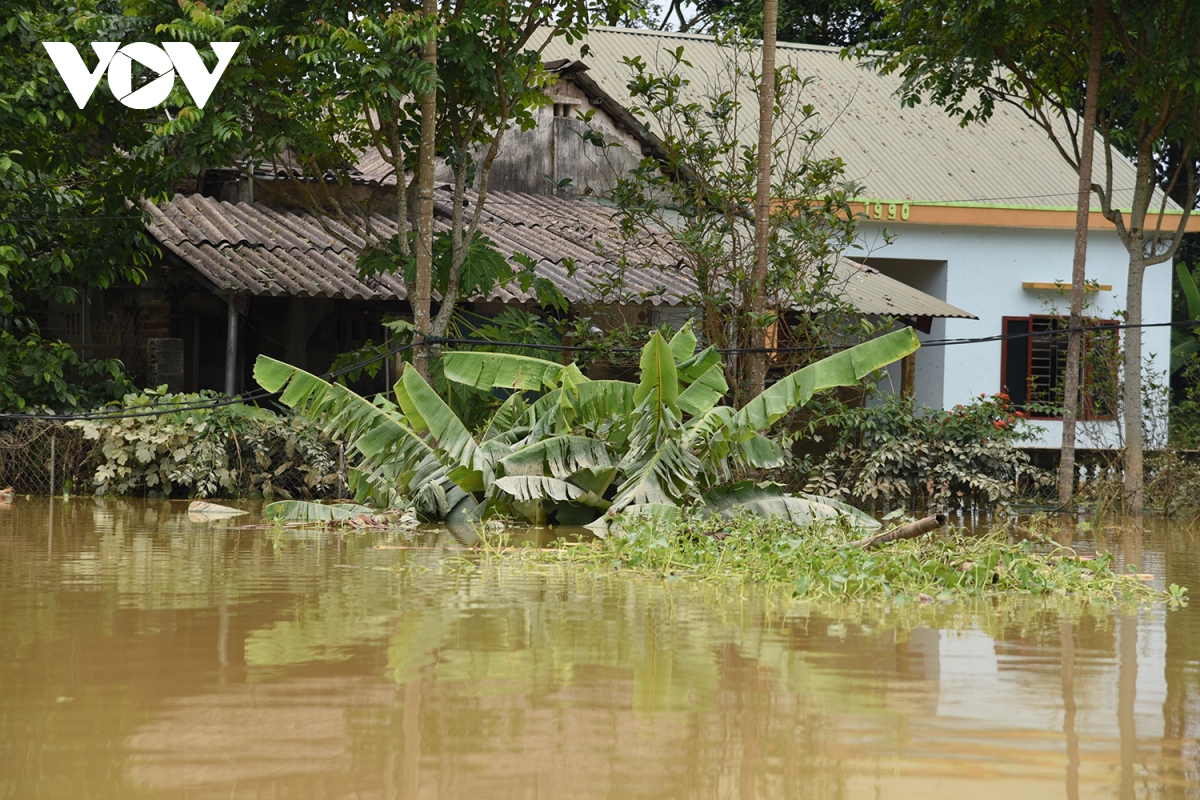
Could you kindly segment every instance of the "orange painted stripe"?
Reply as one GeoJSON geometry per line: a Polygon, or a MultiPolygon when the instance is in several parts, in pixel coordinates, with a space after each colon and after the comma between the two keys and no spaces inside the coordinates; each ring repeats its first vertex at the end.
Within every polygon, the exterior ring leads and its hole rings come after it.
{"type": "MultiPolygon", "coordinates": [[[[853,202],[850,206],[855,213],[869,214],[870,220],[898,227],[911,224],[932,225],[1055,229],[1074,230],[1077,213],[1073,210],[1004,208],[969,206],[924,205],[914,202],[908,203],[908,219],[902,219],[902,204],[853,202]],[[877,218],[875,214],[875,205],[882,205],[882,216],[877,218]],[[890,218],[890,208],[896,206],[895,219],[890,218]]],[[[1093,210],[1089,217],[1089,230],[1113,230],[1115,226],[1099,212],[1093,210]]],[[[1200,232],[1200,214],[1192,213],[1185,228],[1186,232],[1200,232]]],[[[1164,220],[1164,227],[1175,225],[1178,216],[1170,213],[1164,220]]]]}

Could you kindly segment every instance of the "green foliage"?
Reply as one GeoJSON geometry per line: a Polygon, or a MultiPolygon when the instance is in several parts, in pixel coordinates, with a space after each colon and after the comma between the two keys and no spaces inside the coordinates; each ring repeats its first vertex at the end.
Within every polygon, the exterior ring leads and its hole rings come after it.
{"type": "Polygon", "coordinates": [[[311,425],[298,418],[281,417],[263,409],[236,403],[219,407],[187,410],[192,405],[213,403],[220,396],[207,392],[196,394],[168,394],[163,391],[149,390],[125,396],[122,402],[104,408],[114,414],[148,412],[154,415],[76,421],[68,424],[81,430],[85,438],[96,442],[94,481],[96,494],[131,494],[151,492],[168,496],[179,493],[200,497],[261,493],[264,497],[301,495],[310,497],[337,491],[340,481],[336,449],[311,425]]]}
{"type": "Polygon", "coordinates": [[[815,466],[807,467],[806,489],[874,507],[942,508],[1002,506],[1016,497],[1018,475],[1027,482],[1026,491],[1038,489],[1048,478],[1030,467],[1029,456],[1017,447],[1035,436],[1029,424],[1022,421],[1023,412],[1014,410],[1005,394],[982,396],[948,411],[918,408],[911,398],[880,394],[869,406],[840,407],[816,420],[827,430],[831,445],[815,466]]]}
{"type": "Polygon", "coordinates": [[[44,340],[35,332],[19,338],[0,329],[0,412],[70,412],[88,409],[123,396],[134,388],[124,373],[122,364],[118,359],[98,360],[82,360],[69,344],[59,341],[44,340]]]}
{"type": "Polygon", "coordinates": [[[264,508],[264,516],[270,520],[288,520],[308,522],[338,522],[347,520],[360,515],[372,513],[369,507],[351,503],[337,503],[325,504],[292,500],[284,500],[272,503],[264,508]]]}
{"type": "Polygon", "coordinates": [[[816,600],[845,600],[916,597],[945,600],[973,596],[1068,595],[1096,603],[1135,603],[1168,602],[1174,607],[1186,604],[1185,590],[1175,586],[1164,592],[1114,570],[1111,554],[1082,560],[1073,551],[1050,540],[1010,541],[1004,532],[980,536],[936,532],[916,540],[901,541],[867,551],[855,545],[858,532],[838,522],[798,524],[784,516],[757,517],[743,514],[729,521],[687,516],[672,524],[659,519],[637,518],[627,520],[620,535],[591,543],[548,550],[518,550],[515,557],[540,562],[560,562],[591,567],[610,573],[614,569],[694,581],[788,585],[795,596],[816,600]]]}
{"type": "MultiPolygon", "coordinates": [[[[1172,328],[1172,372],[1178,372],[1185,370],[1196,354],[1200,352],[1200,325],[1190,330],[1177,327],[1172,328]]],[[[1178,282],[1184,298],[1188,320],[1200,320],[1200,291],[1188,266],[1178,261],[1175,265],[1178,282]]]]}
{"type": "Polygon", "coordinates": [[[149,146],[153,121],[159,112],[128,109],[116,102],[103,80],[84,109],[79,109],[40,43],[47,40],[75,43],[86,59],[93,59],[90,41],[135,41],[155,38],[149,19],[126,13],[127,6],[118,0],[20,0],[5,4],[4,18],[0,22],[0,316],[17,313],[52,299],[71,303],[80,287],[105,287],[118,280],[139,281],[155,250],[137,204],[140,198],[160,199],[173,183],[172,159],[149,146]]]}
{"type": "Polygon", "coordinates": [[[549,38],[582,36],[594,16],[622,15],[631,6],[623,0],[583,3],[548,0],[476,0],[435,4],[436,12],[427,15],[420,0],[364,0],[350,9],[335,0],[299,4],[278,0],[256,4],[227,2],[213,5],[185,0],[161,6],[163,33],[188,40],[233,39],[244,43],[205,110],[187,108],[159,129],[164,147],[181,147],[195,162],[268,163],[292,179],[297,200],[334,221],[338,235],[358,253],[363,273],[400,272],[407,276],[409,300],[429,302],[417,292],[415,232],[422,229],[435,235],[432,287],[441,309],[429,330],[443,336],[459,297],[483,292],[514,277],[511,268],[477,229],[486,200],[487,177],[503,136],[509,129],[533,127],[536,110],[550,102],[544,90],[555,78],[544,69],[540,52],[549,38]],[[450,168],[452,195],[446,226],[436,225],[427,206],[416,201],[417,160],[422,151],[450,168]],[[378,155],[399,187],[394,191],[349,191],[362,153],[378,155]],[[436,93],[435,139],[421,143],[421,97],[436,93]],[[376,225],[380,211],[398,221],[398,231],[376,225]],[[436,64],[424,61],[425,44],[436,43],[436,64]]]}
{"type": "MultiPolygon", "coordinates": [[[[755,257],[755,220],[748,200],[757,189],[758,44],[737,32],[718,36],[725,62],[712,75],[692,67],[684,47],[664,51],[655,65],[636,57],[627,59],[632,110],[658,139],[660,151],[620,178],[611,194],[627,253],[618,253],[611,302],[638,300],[624,289],[624,269],[639,266],[636,249],[649,237],[668,235],[680,270],[692,280],[697,290],[682,301],[697,310],[698,331],[705,342],[720,348],[758,348],[767,328],[774,331],[775,346],[792,350],[778,355],[775,365],[787,372],[837,350],[842,343],[869,337],[874,329],[840,296],[835,265],[856,240],[857,220],[849,203],[863,188],[845,176],[845,163],[822,146],[823,128],[814,106],[804,98],[814,80],[781,63],[776,75],[768,254],[771,267],[764,282],[752,279],[755,257]]],[[[737,406],[746,401],[750,357],[727,361],[725,377],[737,406]]]]}
{"type": "MultiPolygon", "coordinates": [[[[781,3],[778,10],[777,35],[778,41],[833,46],[846,46],[856,44],[865,38],[871,25],[882,17],[873,0],[805,0],[801,2],[781,3]]],[[[742,28],[753,38],[762,38],[763,0],[701,0],[693,4],[686,4],[679,0],[672,0],[667,16],[678,7],[682,30],[697,32],[742,28]],[[690,10],[693,16],[684,16],[690,10]]]]}
{"type": "Polygon", "coordinates": [[[871,522],[824,498],[787,497],[767,486],[729,483],[748,473],[782,464],[781,448],[763,435],[789,408],[805,403],[814,391],[848,382],[855,385],[876,370],[914,351],[919,345],[911,329],[897,331],[845,351],[784,378],[766,401],[744,413],[719,404],[727,391],[720,357],[712,346],[696,352],[697,339],[688,325],[668,342],[656,332],[643,349],[639,382],[589,380],[575,367],[515,354],[472,352],[448,353],[443,358],[446,380],[480,390],[514,390],[478,434],[473,434],[451,407],[409,367],[395,386],[396,403],[379,397],[374,403],[286,364],[259,356],[254,376],[267,391],[283,391],[281,402],[322,425],[328,435],[345,441],[359,458],[359,497],[411,503],[426,518],[455,520],[507,516],[534,522],[589,523],[624,510],[660,517],[664,508],[705,507],[722,514],[744,507],[811,520],[843,514],[861,526],[871,522]]]}

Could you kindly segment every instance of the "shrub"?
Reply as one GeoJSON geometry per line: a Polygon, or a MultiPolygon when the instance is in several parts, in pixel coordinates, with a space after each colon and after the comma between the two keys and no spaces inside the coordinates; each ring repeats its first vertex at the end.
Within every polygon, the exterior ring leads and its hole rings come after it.
{"type": "Polygon", "coordinates": [[[81,359],[68,343],[60,341],[45,340],[35,332],[19,337],[0,329],[0,411],[76,411],[119,398],[134,388],[124,373],[122,364],[118,359],[96,360],[81,359]]]}
{"type": "Polygon", "coordinates": [[[808,462],[806,491],[871,506],[945,507],[1002,506],[1015,498],[1019,476],[1027,476],[1035,489],[1052,479],[1030,466],[1029,456],[1017,447],[1034,436],[1021,411],[1014,411],[1006,394],[983,395],[950,411],[919,408],[912,398],[881,394],[871,406],[838,408],[820,420],[834,432],[831,447],[814,465],[808,462]]]}
{"type": "Polygon", "coordinates": [[[202,497],[259,494],[265,497],[315,497],[337,493],[342,487],[337,447],[314,426],[299,418],[279,416],[267,410],[239,403],[212,407],[212,403],[221,397],[214,393],[168,394],[159,389],[125,395],[120,404],[105,407],[113,412],[155,412],[151,415],[77,421],[69,424],[82,430],[85,438],[97,442],[93,480],[96,494],[126,494],[152,492],[165,495],[180,494],[202,497]]]}

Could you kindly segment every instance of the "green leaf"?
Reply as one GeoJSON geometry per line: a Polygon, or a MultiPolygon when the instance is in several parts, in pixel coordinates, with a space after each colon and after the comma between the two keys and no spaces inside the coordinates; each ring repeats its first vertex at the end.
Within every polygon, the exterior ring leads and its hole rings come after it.
{"type": "Polygon", "coordinates": [[[506,475],[549,475],[564,480],[583,469],[599,467],[605,468],[616,466],[603,442],[580,436],[564,435],[554,437],[519,447],[501,461],[506,475]]]}
{"type": "Polygon", "coordinates": [[[498,489],[519,501],[528,502],[576,503],[601,510],[607,509],[610,505],[608,501],[585,490],[559,479],[540,476],[505,476],[496,480],[495,484],[498,489]]]}
{"type": "Polygon", "coordinates": [[[690,384],[678,397],[677,404],[680,409],[695,417],[703,416],[723,398],[729,388],[725,378],[723,365],[718,363],[713,365],[690,384]]]}
{"type": "Polygon", "coordinates": [[[865,513],[838,501],[816,496],[798,496],[785,494],[779,484],[742,481],[731,486],[713,490],[703,496],[705,505],[723,518],[730,519],[741,513],[749,513],[765,517],[784,517],[799,525],[810,525],[817,521],[844,519],[855,527],[864,530],[880,528],[880,523],[865,513]]]}
{"type": "Polygon", "coordinates": [[[278,521],[321,522],[345,520],[365,514],[373,514],[373,510],[366,506],[355,504],[325,504],[307,501],[285,500],[271,503],[264,507],[263,512],[267,520],[278,521]]]}
{"type": "Polygon", "coordinates": [[[1180,285],[1185,297],[1188,309],[1189,320],[1200,320],[1200,292],[1187,266],[1181,262],[1176,262],[1175,266],[1180,285]]]}
{"type": "Polygon", "coordinates": [[[395,389],[398,401],[410,425],[418,432],[427,431],[435,446],[434,451],[439,461],[449,468],[449,478],[466,492],[482,492],[485,488],[477,444],[466,427],[454,412],[426,382],[411,364],[407,364],[395,389]]]}
{"type": "Polygon", "coordinates": [[[621,468],[628,476],[627,480],[622,484],[613,500],[613,507],[619,509],[636,504],[653,503],[682,504],[692,491],[700,464],[694,455],[682,449],[678,441],[674,439],[667,439],[656,447],[632,449],[631,456],[622,462],[621,468]]]}
{"type": "Polygon", "coordinates": [[[679,391],[678,378],[674,357],[669,346],[657,331],[652,334],[649,342],[643,348],[640,361],[641,372],[639,384],[633,399],[635,404],[640,404],[653,394],[664,407],[677,411],[677,400],[679,391]]]}
{"type": "Polygon", "coordinates": [[[731,429],[736,433],[767,429],[790,411],[807,403],[815,392],[838,386],[855,386],[871,373],[916,351],[921,344],[910,326],[860,344],[816,362],[793,373],[765,390],[733,415],[731,429]]]}
{"type": "Polygon", "coordinates": [[[574,364],[564,365],[533,357],[504,353],[456,352],[444,354],[443,361],[446,379],[485,391],[495,388],[503,388],[538,391],[558,386],[568,375],[579,383],[587,380],[574,364]]]}
{"type": "Polygon", "coordinates": [[[255,363],[254,377],[263,388],[272,392],[284,391],[279,401],[317,424],[332,438],[344,441],[364,459],[359,466],[363,479],[375,486],[371,494],[381,494],[394,483],[401,489],[406,489],[413,472],[421,462],[434,455],[434,451],[422,437],[408,426],[404,417],[393,407],[375,405],[340,384],[331,383],[291,365],[260,355],[255,363]]]}
{"type": "Polygon", "coordinates": [[[486,425],[481,436],[481,442],[486,442],[504,433],[512,431],[517,425],[526,410],[526,405],[520,393],[513,393],[500,406],[486,425]]]}
{"type": "Polygon", "coordinates": [[[670,342],[670,348],[674,359],[677,363],[686,361],[694,356],[697,339],[693,331],[692,320],[688,321],[672,338],[670,342]]]}

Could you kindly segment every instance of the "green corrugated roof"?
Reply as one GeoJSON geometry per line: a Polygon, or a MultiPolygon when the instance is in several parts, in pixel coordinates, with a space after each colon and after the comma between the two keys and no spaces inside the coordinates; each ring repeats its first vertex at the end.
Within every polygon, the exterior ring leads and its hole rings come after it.
{"type": "MultiPolygon", "coordinates": [[[[836,48],[779,43],[778,61],[792,65],[800,75],[815,77],[803,99],[815,106],[829,131],[820,146],[826,153],[841,156],[848,165],[847,176],[866,184],[865,198],[971,206],[1074,210],[1078,179],[1045,134],[1016,109],[1000,105],[989,122],[962,127],[936,105],[902,108],[896,93],[901,81],[895,76],[881,76],[854,60],[842,60],[836,48]]],[[[680,33],[598,27],[573,45],[556,38],[544,51],[544,59],[579,59],[588,66],[587,76],[622,105],[632,105],[627,86],[631,74],[622,57],[641,56],[649,65],[670,63],[663,51],[683,46],[691,68],[686,72],[697,94],[717,85],[728,58],[712,37],[680,33]],[[590,52],[581,57],[579,48],[586,44],[590,52]]],[[[1115,206],[1129,207],[1135,178],[1134,166],[1122,157],[1114,165],[1115,206]]],[[[757,138],[757,110],[753,97],[747,93],[743,137],[757,138]]],[[[1104,174],[1103,152],[1098,140],[1095,168],[1098,178],[1104,174]]]]}

